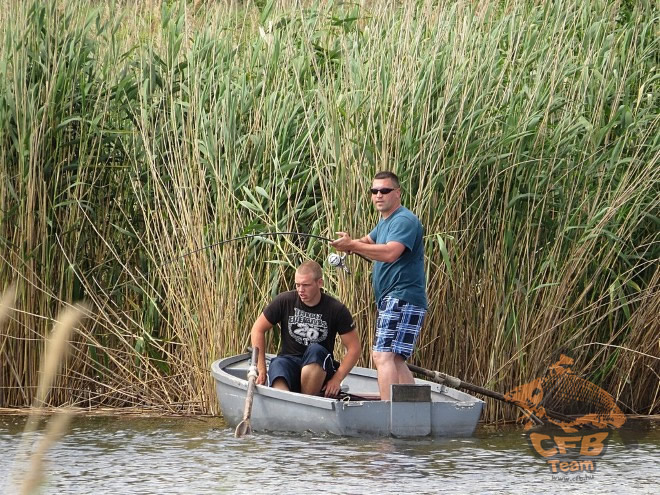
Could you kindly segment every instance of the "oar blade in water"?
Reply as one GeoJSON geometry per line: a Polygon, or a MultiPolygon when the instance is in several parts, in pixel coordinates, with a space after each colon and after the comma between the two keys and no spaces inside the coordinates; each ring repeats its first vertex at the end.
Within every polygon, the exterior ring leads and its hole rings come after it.
{"type": "Polygon", "coordinates": [[[258,352],[259,352],[256,346],[252,351],[252,357],[248,374],[248,387],[247,389],[243,419],[237,426],[235,432],[235,437],[238,438],[242,436],[251,434],[252,432],[250,421],[251,414],[254,394],[256,387],[256,379],[258,375],[257,368],[258,352]]]}
{"type": "Polygon", "coordinates": [[[235,433],[235,438],[239,438],[246,435],[251,435],[252,431],[250,423],[248,418],[248,420],[244,420],[239,423],[236,428],[235,433]]]}

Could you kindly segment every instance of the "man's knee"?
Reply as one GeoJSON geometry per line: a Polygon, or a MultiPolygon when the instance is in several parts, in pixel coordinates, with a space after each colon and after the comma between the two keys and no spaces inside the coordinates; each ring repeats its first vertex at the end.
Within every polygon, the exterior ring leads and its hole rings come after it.
{"type": "Polygon", "coordinates": [[[396,365],[399,366],[406,363],[406,357],[402,355],[397,353],[393,353],[393,359],[396,365]]]}
{"type": "Polygon", "coordinates": [[[295,358],[287,356],[277,356],[271,363],[268,370],[268,379],[271,387],[283,390],[300,391],[300,365],[295,358]],[[277,384],[281,381],[280,385],[277,384]]]}
{"type": "Polygon", "coordinates": [[[395,362],[395,357],[397,355],[391,352],[387,352],[373,351],[373,360],[377,367],[395,362]]]}
{"type": "Polygon", "coordinates": [[[301,391],[306,394],[313,395],[317,395],[320,391],[326,378],[326,373],[319,363],[311,363],[303,366],[301,373],[301,391]]]}
{"type": "Polygon", "coordinates": [[[276,379],[275,379],[271,385],[271,387],[280,390],[290,391],[287,381],[284,378],[280,377],[276,379]]]}
{"type": "Polygon", "coordinates": [[[317,363],[310,363],[304,366],[303,365],[301,372],[301,376],[304,376],[310,374],[321,373],[319,372],[325,373],[325,372],[321,365],[317,363]]]}

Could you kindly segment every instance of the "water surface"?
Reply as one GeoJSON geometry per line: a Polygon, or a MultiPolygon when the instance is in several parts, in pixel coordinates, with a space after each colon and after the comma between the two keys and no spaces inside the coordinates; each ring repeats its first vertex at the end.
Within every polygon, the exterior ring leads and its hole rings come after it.
{"type": "MultiPolygon", "coordinates": [[[[67,434],[48,453],[43,494],[78,494],[101,493],[125,494],[310,493],[362,494],[397,493],[425,494],[438,493],[628,493],[657,494],[660,482],[660,426],[650,421],[628,422],[623,430],[615,432],[606,452],[598,461],[596,471],[589,476],[568,475],[561,477],[552,474],[544,460],[533,456],[522,428],[480,427],[472,438],[444,439],[344,438],[324,435],[256,433],[249,437],[235,439],[231,428],[215,418],[148,418],[129,416],[75,416],[67,434]]],[[[27,442],[21,441],[26,418],[22,416],[0,416],[0,493],[16,492],[9,480],[20,471],[19,452],[27,442]]],[[[43,436],[43,427],[33,439],[43,436]]]]}

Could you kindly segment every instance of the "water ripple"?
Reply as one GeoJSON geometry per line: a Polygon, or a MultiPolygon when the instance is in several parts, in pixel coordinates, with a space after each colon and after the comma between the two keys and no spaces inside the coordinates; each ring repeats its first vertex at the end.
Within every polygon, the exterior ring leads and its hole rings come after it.
{"type": "MultiPolygon", "coordinates": [[[[277,434],[261,433],[239,439],[234,438],[233,430],[214,420],[76,417],[68,435],[50,451],[44,494],[128,493],[135,494],[172,493],[190,494],[233,493],[280,493],[284,494],[329,493],[353,494],[372,493],[447,493],[522,494],[554,491],[564,493],[655,493],[659,478],[660,430],[654,427],[633,441],[618,439],[609,446],[592,479],[566,481],[554,479],[544,461],[532,455],[520,429],[497,430],[490,428],[479,429],[473,438],[407,440],[388,438],[357,439],[309,434],[277,434]]],[[[5,480],[20,467],[13,461],[20,447],[24,417],[0,416],[0,480],[5,480]]],[[[11,488],[2,481],[2,493],[11,493],[11,488]]]]}

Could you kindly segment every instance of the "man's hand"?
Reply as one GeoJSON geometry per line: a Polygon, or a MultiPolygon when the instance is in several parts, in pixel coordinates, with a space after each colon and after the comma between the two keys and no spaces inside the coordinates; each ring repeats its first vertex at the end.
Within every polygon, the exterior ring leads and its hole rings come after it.
{"type": "Polygon", "coordinates": [[[341,388],[340,390],[341,381],[334,375],[326,384],[324,388],[325,392],[325,397],[336,397],[339,395],[341,388]]]}
{"type": "Polygon", "coordinates": [[[259,369],[259,373],[255,383],[258,385],[265,385],[267,380],[267,372],[265,368],[263,369],[259,369]]]}
{"type": "Polygon", "coordinates": [[[272,324],[267,319],[262,312],[253,325],[251,332],[251,345],[259,349],[259,354],[257,362],[258,376],[255,382],[258,385],[263,385],[267,383],[265,348],[265,333],[272,328],[272,324]]]}
{"type": "Polygon", "coordinates": [[[352,252],[352,247],[353,240],[348,233],[342,232],[336,232],[341,237],[329,244],[338,251],[343,252],[352,252]]]}

